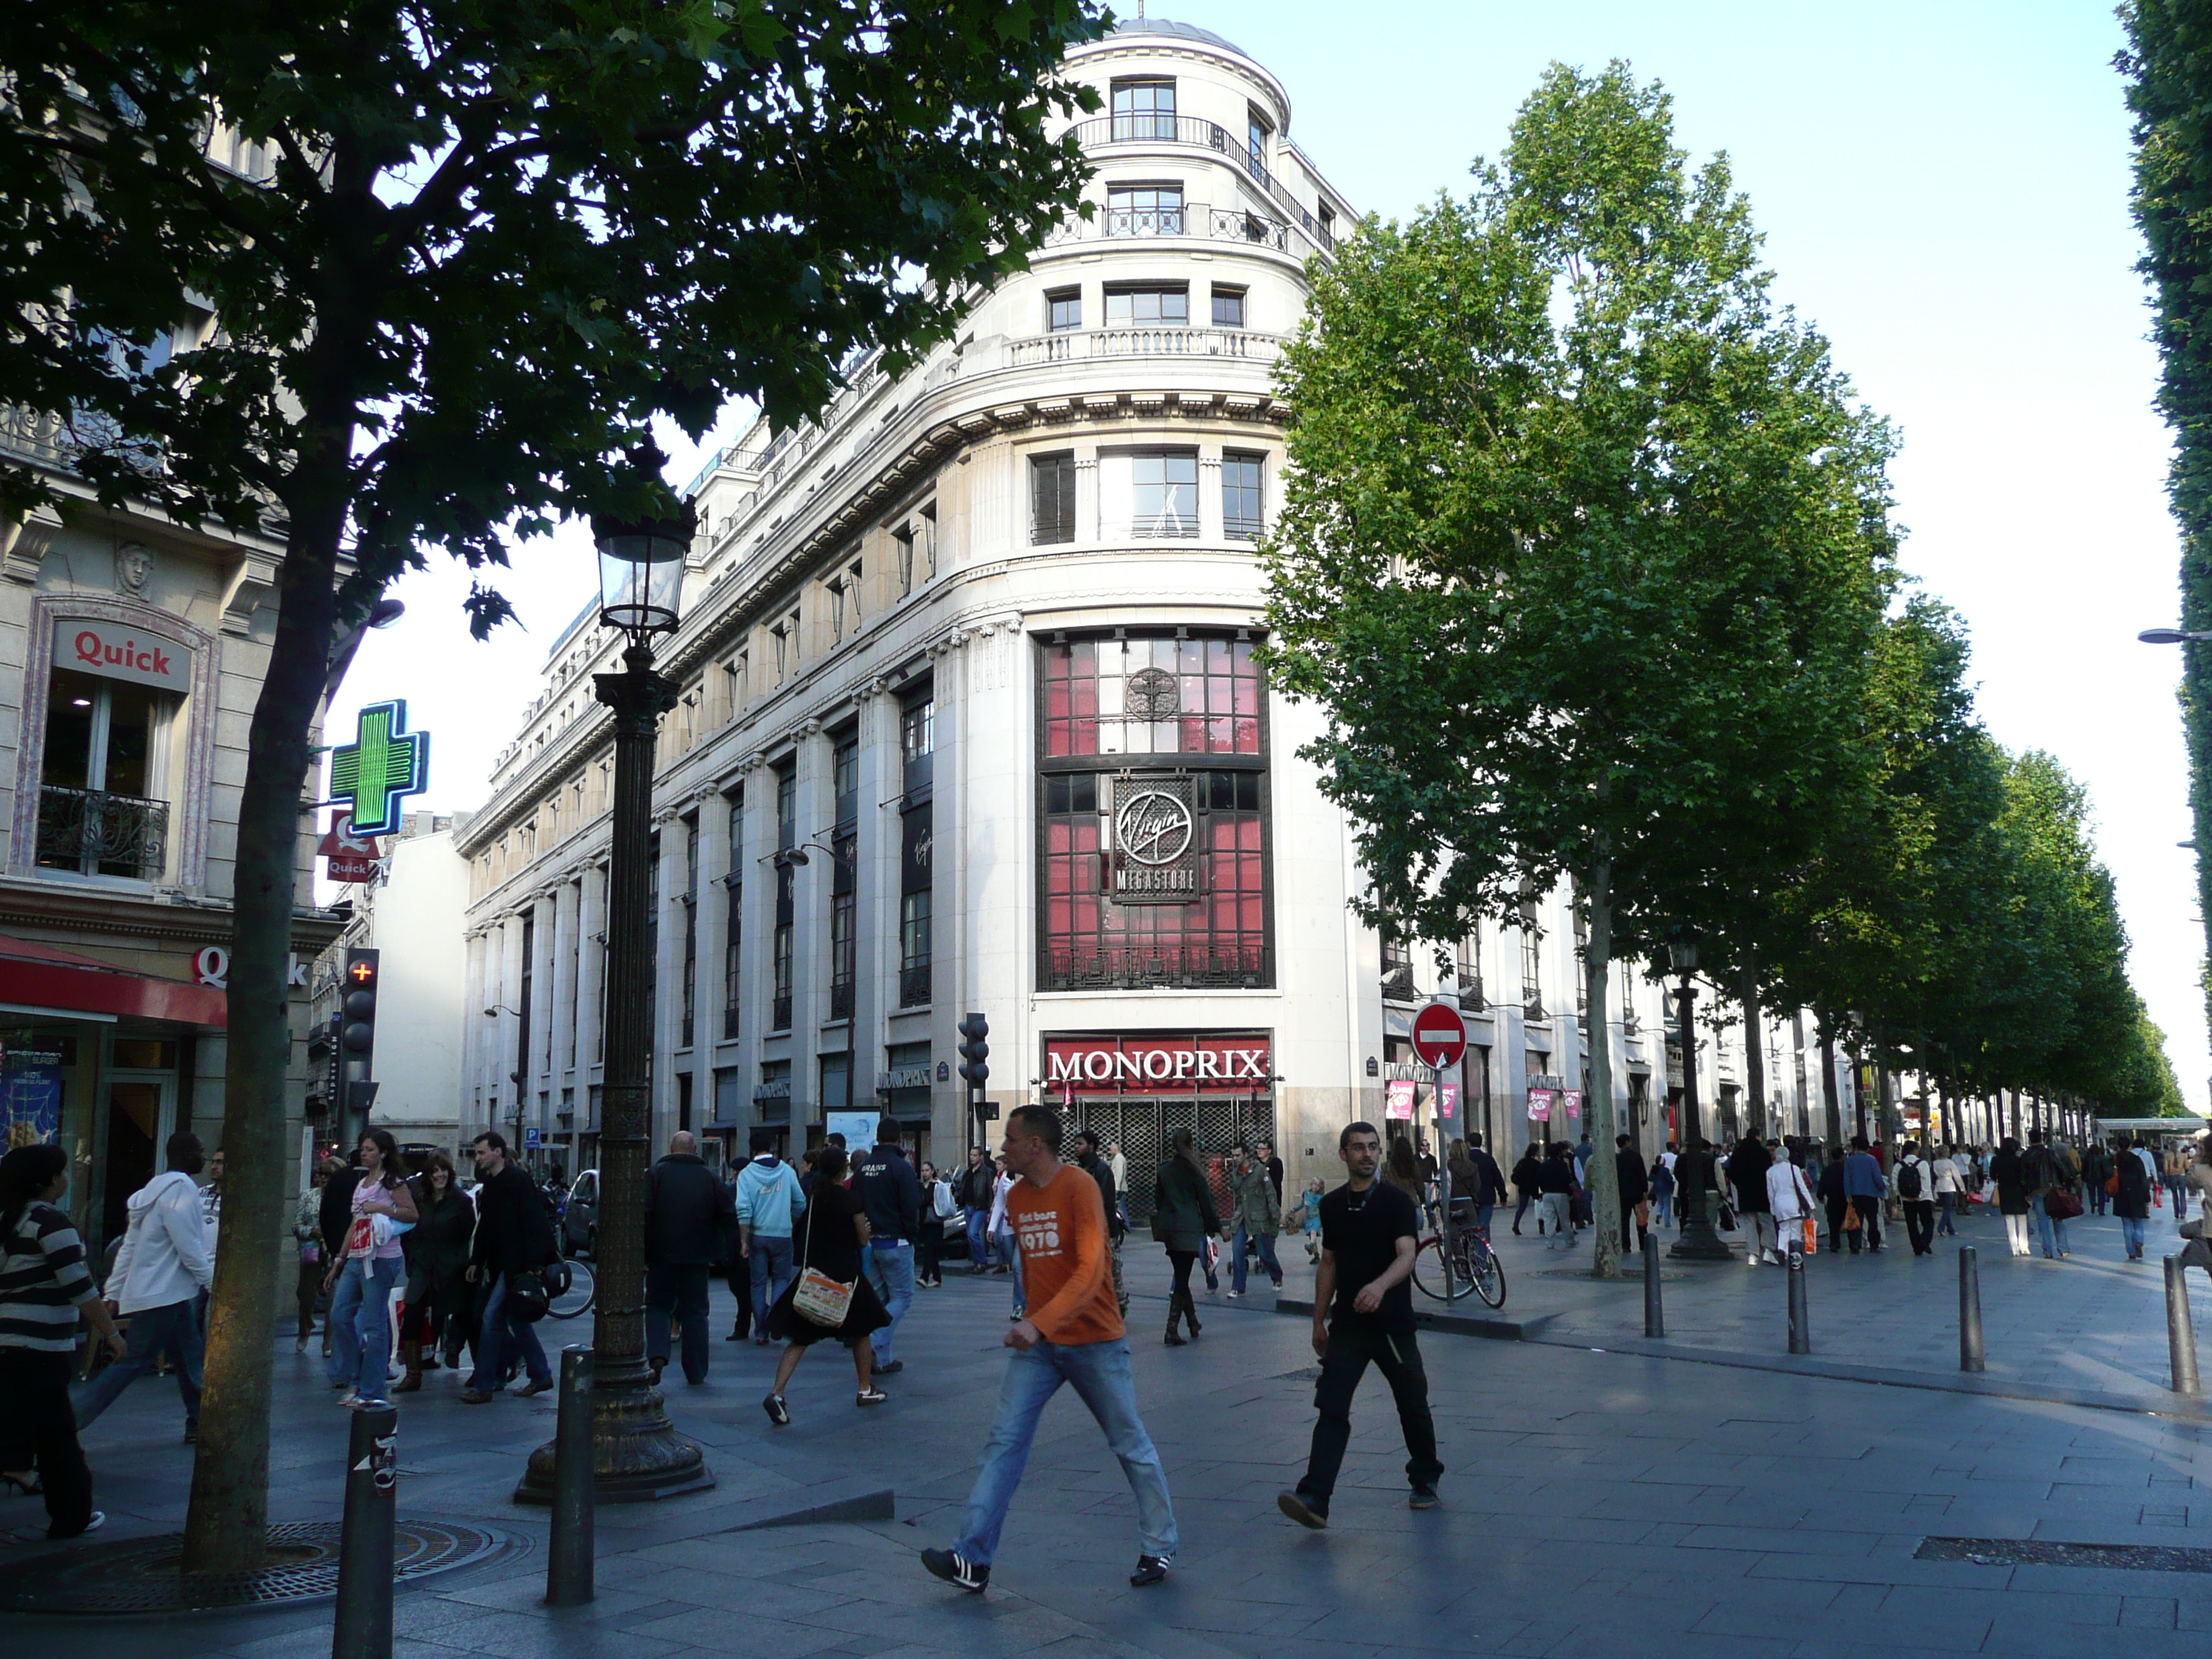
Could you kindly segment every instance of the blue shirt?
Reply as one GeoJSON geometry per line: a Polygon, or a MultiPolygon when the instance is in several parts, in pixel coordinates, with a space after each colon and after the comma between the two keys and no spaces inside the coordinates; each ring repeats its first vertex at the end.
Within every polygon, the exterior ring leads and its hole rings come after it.
{"type": "Polygon", "coordinates": [[[789,1238],[793,1231],[793,1219],[806,1208],[806,1200],[793,1170],[772,1155],[765,1154],[750,1161],[740,1173],[737,1184],[735,1207],[738,1220],[762,1237],[789,1238]]]}
{"type": "Polygon", "coordinates": [[[1879,1163],[1870,1152],[1854,1151],[1844,1161],[1844,1180],[1845,1196],[1850,1197],[1881,1197],[1886,1190],[1886,1184],[1879,1163]]]}

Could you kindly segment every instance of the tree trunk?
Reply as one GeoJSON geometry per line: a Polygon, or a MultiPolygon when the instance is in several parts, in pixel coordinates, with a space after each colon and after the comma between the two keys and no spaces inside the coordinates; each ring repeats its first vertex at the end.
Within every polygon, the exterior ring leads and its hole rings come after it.
{"type": "Polygon", "coordinates": [[[1591,1017],[1584,1022],[1584,1037],[1589,1059],[1590,1100],[1584,1104],[1595,1147],[1589,1166],[1589,1185],[1594,1226],[1593,1275],[1601,1279],[1620,1279],[1624,1242],[1620,1234],[1621,1211],[1614,1143],[1616,1133],[1607,1017],[1611,938],[1609,859],[1596,860],[1585,888],[1589,913],[1589,938],[1586,948],[1587,1000],[1591,1017]]]}
{"type": "Polygon", "coordinates": [[[1831,1147],[1839,1146],[1844,1142],[1839,1093],[1836,1073],[1836,1059],[1832,1030],[1824,1018],[1820,1024],[1820,1053],[1826,1122],[1826,1139],[1831,1147]]]}
{"type": "Polygon", "coordinates": [[[239,809],[230,966],[222,1146],[226,1158],[224,1206],[208,1322],[203,1401],[182,1565],[190,1572],[247,1571],[264,1565],[267,1531],[272,1350],[280,1259],[288,1231],[284,1191],[292,1150],[286,1142],[286,1075],[292,1042],[288,976],[303,788],[311,760],[307,737],[322,697],[333,630],[337,556],[344,517],[336,489],[325,509],[295,514],[278,574],[276,637],[250,727],[248,762],[239,809]]]}
{"type": "Polygon", "coordinates": [[[1746,1081],[1748,1097],[1746,1133],[1765,1136],[1766,1092],[1764,1047],[1760,1023],[1755,951],[1748,951],[1741,975],[1740,1000],[1745,1030],[1746,1081]]]}

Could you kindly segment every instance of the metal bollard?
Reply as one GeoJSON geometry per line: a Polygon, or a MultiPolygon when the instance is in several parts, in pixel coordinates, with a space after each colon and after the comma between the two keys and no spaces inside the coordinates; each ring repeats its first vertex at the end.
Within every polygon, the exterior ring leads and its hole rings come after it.
{"type": "Polygon", "coordinates": [[[2186,1264],[2179,1255],[2169,1255],[2164,1258],[2166,1319],[2173,1391],[2181,1395],[2194,1396],[2201,1392],[2191,1314],[2187,1294],[2186,1264]]]}
{"type": "Polygon", "coordinates": [[[1793,1355],[1811,1353],[1808,1308],[1802,1249],[1792,1249],[1787,1255],[1787,1274],[1789,1332],[1789,1352],[1793,1355]]]}
{"type": "Polygon", "coordinates": [[[595,1598],[595,1516],[593,1427],[593,1351],[588,1346],[567,1346],[562,1351],[545,1602],[551,1606],[580,1605],[595,1598]]]}
{"type": "Polygon", "coordinates": [[[1644,1332],[1646,1338],[1662,1338],[1666,1335],[1663,1312],[1659,1254],[1653,1245],[1654,1241],[1648,1239],[1642,1253],[1644,1273],[1644,1332]]]}
{"type": "Polygon", "coordinates": [[[354,1412],[350,1426],[338,1578],[332,1638],[332,1659],[391,1659],[393,1642],[393,1595],[396,1534],[397,1407],[388,1406],[354,1412]]]}
{"type": "Polygon", "coordinates": [[[1964,1246],[1959,1251],[1960,1287],[1960,1368],[1964,1372],[1981,1372],[1985,1370],[1984,1337],[1978,1289],[1978,1251],[1973,1246],[1964,1246]]]}

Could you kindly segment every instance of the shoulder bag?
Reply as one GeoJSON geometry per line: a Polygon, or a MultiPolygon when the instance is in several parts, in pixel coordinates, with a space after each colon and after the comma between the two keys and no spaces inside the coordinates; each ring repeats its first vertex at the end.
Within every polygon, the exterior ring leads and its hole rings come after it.
{"type": "MultiPolygon", "coordinates": [[[[840,1329],[845,1322],[857,1281],[842,1283],[810,1266],[802,1271],[794,1290],[792,1305],[793,1312],[816,1326],[832,1330],[840,1329]]],[[[818,1191],[807,1210],[805,1243],[802,1247],[802,1260],[809,1252],[811,1229],[816,1214],[823,1203],[823,1194],[818,1191]]]]}

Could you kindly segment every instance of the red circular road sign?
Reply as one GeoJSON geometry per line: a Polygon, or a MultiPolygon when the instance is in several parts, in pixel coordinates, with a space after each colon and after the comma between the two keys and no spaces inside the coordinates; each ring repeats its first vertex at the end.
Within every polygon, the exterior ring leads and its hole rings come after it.
{"type": "Polygon", "coordinates": [[[1459,1063],[1467,1045],[1468,1036],[1464,1023],[1458,1011],[1448,1003],[1432,1002],[1421,1008],[1412,1021],[1411,1037],[1416,1055],[1425,1064],[1439,1070],[1459,1063]]]}

